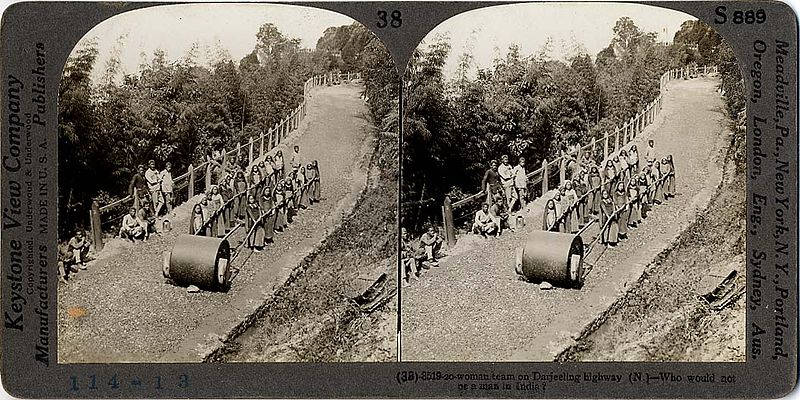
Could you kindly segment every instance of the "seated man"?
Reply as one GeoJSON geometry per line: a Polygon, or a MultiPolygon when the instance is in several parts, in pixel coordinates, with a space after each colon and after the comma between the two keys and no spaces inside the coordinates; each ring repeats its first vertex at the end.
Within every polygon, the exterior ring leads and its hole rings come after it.
{"type": "Polygon", "coordinates": [[[140,240],[144,238],[145,233],[144,229],[139,223],[136,217],[136,210],[134,207],[130,207],[128,215],[127,213],[123,218],[122,223],[119,234],[120,237],[126,239],[133,241],[136,239],[140,240]]]}
{"type": "Polygon", "coordinates": [[[144,202],[137,213],[137,221],[138,223],[144,231],[144,240],[148,239],[151,233],[158,233],[156,227],[156,218],[154,213],[150,202],[144,202]]]}
{"type": "Polygon", "coordinates": [[[496,223],[489,214],[489,206],[487,203],[483,203],[481,209],[476,213],[472,230],[475,234],[479,234],[485,237],[498,231],[498,227],[496,223]]]}
{"type": "Polygon", "coordinates": [[[83,230],[78,229],[72,238],[68,242],[69,251],[73,256],[74,263],[82,270],[86,269],[85,261],[89,251],[90,246],[90,242],[85,236],[83,230]]]}
{"type": "Polygon", "coordinates": [[[508,222],[509,214],[507,208],[505,204],[502,200],[502,196],[498,193],[495,198],[495,201],[489,210],[489,215],[494,221],[497,227],[497,236],[500,235],[503,227],[510,227],[508,222]]]}
{"type": "Polygon", "coordinates": [[[417,256],[419,252],[415,249],[413,247],[409,240],[408,234],[405,228],[401,228],[401,260],[403,267],[403,287],[408,287],[412,279],[418,279],[420,272],[419,262],[417,256]]]}
{"type": "Polygon", "coordinates": [[[431,225],[426,232],[420,237],[420,243],[425,253],[425,260],[429,261],[433,266],[438,266],[438,262],[436,258],[436,255],[440,249],[443,241],[436,230],[434,226],[431,225]]]}
{"type": "Polygon", "coordinates": [[[70,272],[74,272],[73,268],[74,262],[74,258],[73,254],[69,250],[69,246],[67,242],[61,242],[58,246],[58,261],[57,263],[59,275],[59,281],[63,283],[67,283],[67,279],[70,272]]]}

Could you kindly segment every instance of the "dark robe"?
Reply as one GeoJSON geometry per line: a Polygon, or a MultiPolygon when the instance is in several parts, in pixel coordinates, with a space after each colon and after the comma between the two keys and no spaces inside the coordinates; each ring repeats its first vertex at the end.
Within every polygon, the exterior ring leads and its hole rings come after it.
{"type": "Polygon", "coordinates": [[[627,236],[627,228],[628,222],[629,210],[627,206],[627,192],[624,188],[622,192],[615,190],[612,195],[612,199],[615,205],[615,209],[619,210],[618,217],[617,216],[619,234],[624,237],[627,236]]]}
{"type": "Polygon", "coordinates": [[[320,177],[320,173],[319,168],[317,163],[315,161],[314,166],[314,170],[315,178],[313,192],[312,190],[314,200],[318,203],[321,199],[321,192],[320,183],[321,185],[320,177]]]}
{"type": "Polygon", "coordinates": [[[274,205],[273,193],[266,193],[266,198],[263,192],[259,199],[259,203],[262,213],[267,214],[264,220],[265,239],[267,243],[272,243],[274,236],[274,232],[276,224],[277,214],[274,205]]]}
{"type": "Polygon", "coordinates": [[[591,212],[595,214],[599,213],[600,206],[601,200],[602,181],[601,177],[599,173],[590,173],[589,178],[590,186],[593,193],[590,197],[591,197],[591,212]]]}
{"type": "Polygon", "coordinates": [[[286,206],[285,197],[285,192],[281,191],[275,193],[276,218],[275,227],[276,230],[281,231],[287,227],[288,223],[286,206]]]}
{"type": "Polygon", "coordinates": [[[265,230],[263,221],[260,221],[261,213],[258,203],[252,203],[247,206],[247,221],[246,225],[248,234],[250,234],[247,238],[247,246],[251,248],[262,248],[265,244],[265,230]]]}
{"type": "Polygon", "coordinates": [[[247,194],[240,195],[242,193],[247,193],[247,183],[241,176],[235,183],[236,191],[236,195],[239,195],[236,207],[235,208],[237,212],[236,217],[240,219],[244,219],[246,214],[247,200],[247,194]]]}
{"type": "Polygon", "coordinates": [[[601,232],[601,242],[604,243],[616,244],[618,240],[618,223],[616,218],[612,218],[610,223],[607,221],[613,216],[615,209],[614,204],[610,197],[609,198],[601,200],[600,207],[600,216],[601,230],[608,222],[608,227],[601,232]]]}
{"type": "Polygon", "coordinates": [[[198,234],[197,235],[203,236],[206,234],[200,229],[205,221],[203,215],[202,211],[198,216],[193,209],[190,214],[189,233],[192,235],[198,234]]]}

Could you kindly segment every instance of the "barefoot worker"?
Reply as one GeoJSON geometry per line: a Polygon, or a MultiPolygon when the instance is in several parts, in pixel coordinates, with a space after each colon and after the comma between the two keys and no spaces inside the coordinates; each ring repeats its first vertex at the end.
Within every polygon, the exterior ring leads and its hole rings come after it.
{"type": "Polygon", "coordinates": [[[483,203],[481,209],[476,212],[472,229],[473,233],[481,235],[485,237],[494,233],[497,229],[497,225],[489,214],[489,204],[483,203]]]}
{"type": "Polygon", "coordinates": [[[438,266],[438,262],[436,256],[441,247],[443,240],[438,234],[435,227],[432,224],[421,237],[420,242],[424,250],[426,258],[433,266],[438,266]]]}

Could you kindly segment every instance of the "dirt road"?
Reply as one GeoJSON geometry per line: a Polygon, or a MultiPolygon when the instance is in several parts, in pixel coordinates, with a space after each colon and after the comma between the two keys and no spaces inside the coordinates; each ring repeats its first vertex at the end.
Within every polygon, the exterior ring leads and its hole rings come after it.
{"type": "Polygon", "coordinates": [[[143,362],[198,362],[224,340],[233,329],[267,300],[288,278],[304,257],[309,254],[352,208],[366,181],[366,162],[374,146],[363,100],[359,98],[361,86],[347,85],[319,89],[312,94],[307,115],[295,141],[303,158],[319,160],[323,200],[308,209],[302,211],[288,229],[261,253],[241,256],[241,261],[247,260],[237,277],[228,293],[187,293],[185,289],[167,284],[161,273],[162,252],[170,250],[176,237],[187,230],[188,204],[176,211],[172,232],[143,243],[121,247],[116,255],[90,264],[88,270],[76,274],[69,284],[59,286],[58,343],[60,363],[143,362]]]}
{"type": "Polygon", "coordinates": [[[402,290],[402,360],[467,361],[493,361],[516,360],[551,361],[563,350],[573,344],[583,328],[601,314],[639,278],[647,265],[687,227],[707,205],[721,178],[723,152],[728,135],[721,97],[715,91],[716,79],[701,78],[693,80],[672,82],[668,85],[662,112],[637,140],[639,148],[643,139],[654,138],[657,155],[674,154],[678,192],[675,198],[656,208],[642,226],[632,232],[628,241],[603,253],[597,261],[590,257],[594,265],[581,290],[540,290],[539,286],[519,280],[514,271],[514,251],[525,239],[526,233],[541,227],[543,199],[531,204],[525,218],[529,223],[520,231],[505,234],[499,238],[482,239],[472,235],[463,236],[438,267],[427,272],[418,283],[402,290]]]}

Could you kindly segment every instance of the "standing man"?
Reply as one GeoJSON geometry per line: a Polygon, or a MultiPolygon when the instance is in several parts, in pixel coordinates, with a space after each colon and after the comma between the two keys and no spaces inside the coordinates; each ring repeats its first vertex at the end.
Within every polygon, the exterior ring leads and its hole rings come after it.
{"type": "Polygon", "coordinates": [[[515,200],[514,182],[513,169],[509,162],[509,158],[506,154],[501,157],[501,164],[498,168],[498,172],[503,190],[503,194],[506,202],[506,209],[510,210],[515,200]]]}
{"type": "Polygon", "coordinates": [[[493,202],[493,197],[495,192],[499,188],[500,180],[499,176],[497,172],[497,160],[491,160],[489,169],[485,173],[482,183],[482,188],[487,194],[486,204],[491,205],[493,202]]]}
{"type": "Polygon", "coordinates": [[[158,215],[163,204],[161,189],[160,175],[155,166],[156,165],[154,160],[149,160],[148,164],[148,168],[145,174],[145,179],[147,182],[148,188],[152,202],[154,215],[158,215]]]}
{"type": "Polygon", "coordinates": [[[302,165],[302,161],[300,156],[299,153],[299,147],[300,146],[296,145],[293,147],[293,151],[291,157],[291,164],[293,168],[297,168],[299,170],[302,165]]]}
{"type": "Polygon", "coordinates": [[[160,188],[163,195],[167,213],[171,213],[172,209],[174,182],[171,173],[171,162],[166,162],[164,170],[160,172],[159,176],[160,182],[160,188]]]}
{"type": "Polygon", "coordinates": [[[649,163],[653,164],[656,160],[656,156],[654,148],[654,142],[652,139],[648,140],[648,144],[647,148],[645,152],[645,160],[649,163]]]}
{"type": "MultiPolygon", "coordinates": [[[[524,209],[526,205],[527,197],[527,187],[528,183],[527,176],[525,168],[525,157],[520,157],[518,164],[512,171],[513,177],[514,186],[520,206],[520,210],[524,209]]],[[[510,206],[509,210],[513,209],[510,206]]]]}
{"type": "Polygon", "coordinates": [[[140,199],[146,196],[147,190],[147,184],[144,176],[145,174],[145,166],[141,164],[137,166],[137,171],[132,178],[129,187],[129,193],[133,198],[135,189],[138,193],[138,196],[140,199]]]}

